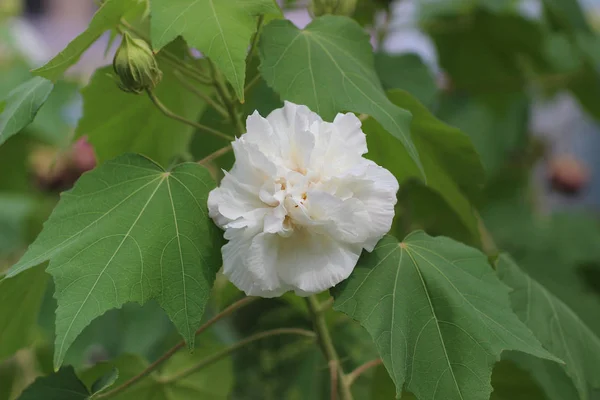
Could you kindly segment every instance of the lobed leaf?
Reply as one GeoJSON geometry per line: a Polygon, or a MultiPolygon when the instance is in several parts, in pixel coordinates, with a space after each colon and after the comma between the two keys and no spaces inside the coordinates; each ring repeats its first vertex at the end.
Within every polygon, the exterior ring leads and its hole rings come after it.
{"type": "Polygon", "coordinates": [[[324,16],[316,19],[303,30],[299,30],[289,21],[273,21],[265,27],[259,47],[262,62],[260,70],[267,83],[285,99],[307,106],[326,120],[331,120],[337,112],[348,111],[368,114],[375,118],[384,128],[403,144],[413,163],[423,172],[423,168],[419,155],[410,135],[410,113],[392,103],[387,97],[375,72],[372,48],[367,34],[358,24],[349,18],[336,16],[324,16]]]}
{"type": "MultiPolygon", "coordinates": [[[[427,179],[427,185],[437,192],[459,218],[460,223],[466,228],[472,238],[471,242],[479,243],[478,225],[468,195],[474,198],[485,180],[484,171],[478,154],[468,136],[458,129],[445,124],[432,115],[424,106],[407,92],[400,90],[389,91],[388,96],[392,103],[411,112],[413,116],[410,127],[414,143],[419,153],[427,179]]],[[[411,178],[421,179],[420,170],[410,162],[405,149],[385,132],[382,126],[369,118],[362,127],[366,133],[369,151],[367,156],[387,168],[394,174],[401,184],[411,178]]]]}
{"type": "MultiPolygon", "coordinates": [[[[76,136],[87,136],[95,150],[99,163],[128,152],[140,153],[163,165],[167,165],[172,162],[174,157],[180,156],[187,151],[194,128],[165,116],[146,95],[138,96],[126,93],[119,89],[113,80],[112,67],[106,67],[96,71],[88,85],[82,91],[84,105],[82,117],[79,121],[76,131],[76,136]]],[[[161,65],[163,79],[154,92],[163,104],[189,120],[197,120],[207,105],[195,95],[180,84],[170,67],[161,65]]]]}
{"type": "Polygon", "coordinates": [[[89,399],[90,394],[85,386],[76,375],[73,367],[67,367],[61,369],[53,374],[36,379],[20,396],[18,400],[37,400],[41,399],[48,400],[84,400],[89,399]]]}
{"type": "Polygon", "coordinates": [[[6,140],[20,131],[32,122],[38,111],[44,103],[50,94],[54,86],[49,80],[39,77],[33,77],[10,92],[5,100],[0,103],[0,145],[2,145],[6,140]]]}
{"type": "Polygon", "coordinates": [[[514,310],[521,320],[527,325],[540,341],[544,347],[557,356],[564,360],[564,369],[572,380],[582,400],[591,399],[590,388],[600,388],[600,377],[597,372],[600,367],[600,340],[570,308],[540,284],[526,274],[506,255],[501,255],[497,267],[497,274],[503,282],[513,289],[510,296],[514,310]]]}
{"type": "Polygon", "coordinates": [[[364,254],[350,277],[334,290],[334,309],[344,312],[361,323],[372,336],[385,365],[396,386],[397,396],[405,388],[421,400],[445,399],[478,400],[489,399],[492,388],[490,381],[493,366],[503,350],[515,350],[552,360],[559,360],[546,351],[528,329],[511,310],[508,295],[508,288],[499,281],[487,261],[487,257],[477,250],[444,237],[432,238],[421,231],[408,235],[402,243],[390,236],[383,239],[371,254],[364,254]]]}
{"type": "Polygon", "coordinates": [[[152,21],[151,36],[154,47],[159,50],[178,36],[182,36],[192,47],[196,48],[215,63],[233,87],[239,99],[243,102],[246,67],[246,55],[250,41],[257,28],[256,16],[269,13],[278,14],[280,10],[272,0],[151,0],[151,15],[152,21]]]}
{"type": "Polygon", "coordinates": [[[208,193],[214,186],[208,171],[196,164],[190,163],[182,164],[167,172],[150,160],[137,155],[124,155],[106,163],[82,177],[71,191],[65,192],[41,233],[19,262],[10,269],[7,276],[11,277],[42,262],[51,260],[47,270],[54,278],[56,286],[55,298],[58,300],[54,362],[56,367],[60,366],[70,345],[90,322],[110,309],[121,307],[124,303],[134,301],[142,304],[153,297],[158,301],[190,346],[194,344],[194,332],[199,326],[216,272],[221,265],[220,254],[221,234],[209,218],[206,204],[208,193]]]}
{"type": "Polygon", "coordinates": [[[0,323],[0,361],[12,355],[17,351],[32,344],[37,326],[37,321],[48,278],[42,267],[36,267],[12,278],[4,279],[0,281],[0,323]],[[18,304],[18,312],[12,305],[18,304]]]}
{"type": "Polygon", "coordinates": [[[137,7],[140,0],[105,0],[95,14],[86,30],[69,43],[65,49],[43,66],[33,71],[34,74],[48,79],[54,81],[61,77],[68,68],[77,63],[82,54],[107,30],[114,28],[119,24],[121,18],[129,11],[137,7]]]}
{"type": "MultiPolygon", "coordinates": [[[[198,399],[224,400],[229,399],[229,394],[233,387],[232,364],[231,359],[223,359],[205,368],[180,379],[170,381],[170,378],[207,358],[210,353],[205,349],[197,349],[193,355],[182,353],[176,354],[165,363],[160,369],[127,390],[113,397],[116,400],[126,400],[134,398],[160,400],[175,400],[198,399]]],[[[112,369],[118,369],[119,375],[112,386],[119,386],[140,373],[148,366],[148,362],[136,355],[126,354],[113,361],[98,364],[94,367],[82,373],[82,381],[91,383],[100,374],[104,374],[112,369]]],[[[213,351],[220,346],[211,346],[213,351]]]]}

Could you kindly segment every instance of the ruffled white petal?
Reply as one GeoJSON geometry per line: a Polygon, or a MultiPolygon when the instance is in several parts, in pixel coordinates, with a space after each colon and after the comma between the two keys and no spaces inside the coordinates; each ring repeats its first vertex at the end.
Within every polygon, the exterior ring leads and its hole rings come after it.
{"type": "Polygon", "coordinates": [[[247,133],[234,141],[233,146],[236,162],[219,187],[211,192],[208,200],[209,214],[218,226],[225,230],[225,238],[230,241],[222,248],[225,275],[238,287],[250,295],[266,297],[278,296],[291,289],[302,296],[326,290],[347,278],[352,271],[363,249],[371,251],[382,236],[389,231],[393,219],[398,183],[389,171],[362,157],[367,150],[366,139],[359,119],[353,114],[339,114],[332,123],[325,122],[306,107],[286,102],[283,108],[274,111],[265,119],[256,112],[247,119],[247,133]]]}
{"type": "Polygon", "coordinates": [[[287,283],[298,294],[304,296],[324,291],[334,286],[348,277],[354,269],[363,248],[360,244],[350,244],[338,241],[329,236],[313,233],[308,230],[296,231],[293,236],[280,242],[278,264],[279,275],[282,281],[287,283]]]}

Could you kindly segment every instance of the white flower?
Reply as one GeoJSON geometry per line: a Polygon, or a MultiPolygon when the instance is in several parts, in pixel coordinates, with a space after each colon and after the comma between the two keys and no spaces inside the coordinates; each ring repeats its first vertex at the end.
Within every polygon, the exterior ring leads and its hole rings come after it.
{"type": "Polygon", "coordinates": [[[265,119],[256,112],[247,119],[247,132],[232,143],[236,160],[230,172],[225,174],[220,186],[210,193],[208,201],[209,213],[217,225],[225,230],[225,238],[230,241],[222,248],[224,273],[236,286],[250,295],[269,297],[279,296],[290,290],[304,296],[326,290],[347,278],[354,268],[363,249],[372,251],[377,242],[390,230],[399,183],[389,171],[362,157],[367,151],[366,138],[361,129],[361,121],[353,114],[338,114],[333,123],[326,122],[306,107],[286,102],[284,108],[275,110],[265,119]]]}

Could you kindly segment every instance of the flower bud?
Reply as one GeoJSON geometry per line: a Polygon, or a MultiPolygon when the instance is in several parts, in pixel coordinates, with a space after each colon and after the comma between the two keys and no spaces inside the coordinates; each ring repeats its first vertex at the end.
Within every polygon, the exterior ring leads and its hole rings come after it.
{"type": "Polygon", "coordinates": [[[128,33],[124,33],[122,42],[115,55],[113,62],[113,68],[120,80],[119,87],[126,92],[140,93],[146,90],[152,90],[160,81],[162,77],[162,73],[159,68],[151,48],[147,42],[141,39],[132,38],[128,33]]]}
{"type": "Polygon", "coordinates": [[[322,15],[329,14],[336,15],[351,16],[354,12],[357,4],[357,0],[312,0],[312,2],[309,11],[313,17],[318,17],[322,15]]]}

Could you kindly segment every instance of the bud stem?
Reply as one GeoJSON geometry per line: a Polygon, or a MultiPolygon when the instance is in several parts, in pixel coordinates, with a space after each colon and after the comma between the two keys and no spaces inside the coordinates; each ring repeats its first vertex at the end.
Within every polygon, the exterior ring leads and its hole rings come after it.
{"type": "Polygon", "coordinates": [[[225,139],[229,141],[234,140],[234,137],[226,134],[207,126],[194,122],[174,113],[165,106],[156,96],[151,90],[147,90],[148,95],[150,99],[154,104],[164,115],[168,117],[186,124],[196,128],[200,130],[203,130],[214,135],[225,139]]]}
{"type": "Polygon", "coordinates": [[[218,113],[227,118],[228,114],[226,110],[214,100],[213,100],[211,96],[203,92],[187,82],[179,71],[174,71],[175,76],[184,87],[207,103],[209,105],[215,109],[218,113]]]}

